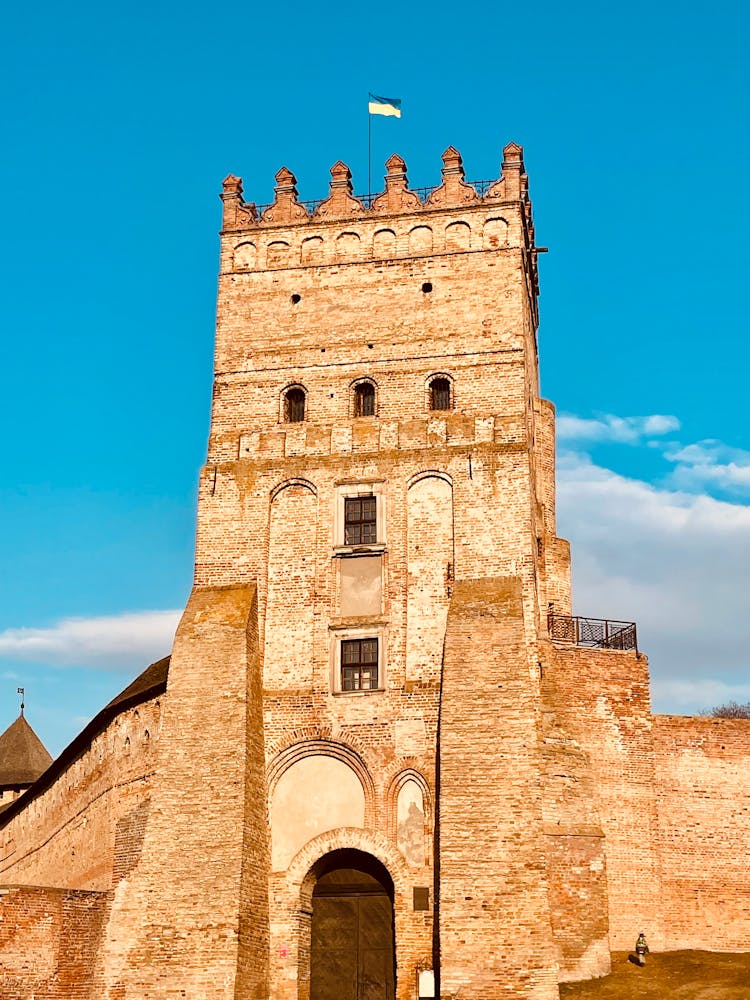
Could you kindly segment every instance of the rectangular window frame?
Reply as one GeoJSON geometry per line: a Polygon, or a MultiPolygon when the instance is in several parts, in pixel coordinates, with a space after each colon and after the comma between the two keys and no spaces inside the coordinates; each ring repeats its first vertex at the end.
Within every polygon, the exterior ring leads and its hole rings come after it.
{"type": "Polygon", "coordinates": [[[379,690],[379,640],[377,636],[357,638],[346,638],[340,640],[341,650],[341,681],[340,685],[342,692],[365,691],[379,690]]]}
{"type": "Polygon", "coordinates": [[[377,497],[372,494],[365,494],[361,496],[344,498],[344,544],[351,546],[368,545],[377,544],[377,497]]]}
{"type": "Polygon", "coordinates": [[[386,548],[386,519],[385,484],[381,481],[355,483],[344,483],[336,485],[334,501],[334,529],[333,548],[335,556],[345,556],[350,554],[371,553],[383,553],[386,548]],[[347,542],[347,500],[361,500],[371,496],[375,499],[375,541],[347,542]]]}
{"type": "Polygon", "coordinates": [[[331,629],[331,693],[336,696],[347,697],[369,697],[385,692],[386,676],[386,628],[381,625],[331,629]],[[345,644],[349,642],[359,642],[373,640],[377,643],[377,659],[368,661],[377,673],[377,683],[375,687],[356,687],[345,685],[345,676],[344,671],[347,666],[357,666],[356,664],[346,665],[344,661],[345,644]]]}

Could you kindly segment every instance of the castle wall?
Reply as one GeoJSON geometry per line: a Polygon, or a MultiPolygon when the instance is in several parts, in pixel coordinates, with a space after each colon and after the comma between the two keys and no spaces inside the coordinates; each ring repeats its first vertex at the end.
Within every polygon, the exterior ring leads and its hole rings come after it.
{"type": "Polygon", "coordinates": [[[99,995],[96,980],[96,960],[110,903],[111,893],[23,886],[10,886],[0,890],[0,994],[4,1000],[27,1000],[34,997],[45,1000],[98,1000],[99,995]]]}
{"type": "Polygon", "coordinates": [[[609,939],[612,950],[630,949],[639,931],[644,930],[652,947],[658,950],[664,947],[662,915],[659,903],[660,892],[654,764],[654,751],[647,657],[639,653],[545,644],[542,659],[544,674],[542,693],[544,706],[555,714],[560,726],[589,754],[595,806],[605,837],[609,919],[609,939]]]}
{"type": "Polygon", "coordinates": [[[661,869],[661,895],[659,903],[665,929],[665,947],[671,949],[696,948],[724,951],[750,950],[750,877],[748,863],[750,856],[750,721],[676,716],[655,716],[653,722],[659,857],[661,869]]]}
{"type": "Polygon", "coordinates": [[[439,849],[441,996],[466,995],[481,1000],[517,997],[552,998],[559,996],[551,930],[539,771],[541,762],[537,687],[530,675],[524,628],[520,581],[509,579],[457,582],[451,602],[446,635],[439,740],[439,849]]]}
{"type": "Polygon", "coordinates": [[[105,997],[118,1000],[149,1000],[179,992],[212,1000],[228,1000],[236,995],[264,996],[267,989],[268,908],[267,883],[269,869],[258,641],[254,588],[194,589],[177,631],[171,662],[157,776],[140,862],[116,888],[102,952],[105,997]],[[204,712],[208,700],[217,709],[204,712]]]}
{"type": "Polygon", "coordinates": [[[154,776],[156,749],[160,733],[161,699],[154,698],[122,711],[63,769],[52,785],[40,793],[27,796],[24,806],[4,823],[0,814],[0,884],[29,884],[73,889],[108,890],[136,861],[142,845],[144,825],[154,776]]]}
{"type": "Polygon", "coordinates": [[[610,970],[608,900],[605,842],[598,811],[590,756],[560,725],[555,712],[548,709],[542,711],[543,738],[541,762],[542,802],[551,921],[559,966],[558,981],[580,980],[607,974],[610,970]]]}

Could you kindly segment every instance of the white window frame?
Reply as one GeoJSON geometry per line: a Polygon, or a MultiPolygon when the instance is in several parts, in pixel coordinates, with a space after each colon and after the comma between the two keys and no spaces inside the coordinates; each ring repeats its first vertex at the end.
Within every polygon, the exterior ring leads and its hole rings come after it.
{"type": "Polygon", "coordinates": [[[334,531],[333,542],[334,556],[344,556],[351,554],[382,553],[386,547],[386,522],[385,485],[383,481],[376,482],[362,482],[338,484],[335,491],[333,527],[334,531]],[[345,545],[345,500],[371,495],[376,499],[376,542],[371,544],[345,545]]]}
{"type": "Polygon", "coordinates": [[[351,628],[331,628],[330,664],[331,668],[330,689],[335,696],[350,697],[363,697],[381,694],[385,691],[386,681],[386,628],[382,625],[351,628]],[[344,691],[342,687],[342,641],[354,639],[377,639],[378,645],[378,687],[373,689],[344,691]]]}

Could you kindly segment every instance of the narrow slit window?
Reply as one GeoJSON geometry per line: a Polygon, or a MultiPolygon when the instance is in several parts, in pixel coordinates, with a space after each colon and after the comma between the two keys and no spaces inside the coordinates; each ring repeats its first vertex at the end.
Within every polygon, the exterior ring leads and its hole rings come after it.
{"type": "Polygon", "coordinates": [[[373,544],[377,543],[377,501],[374,495],[345,499],[345,545],[373,544]]]}
{"type": "Polygon", "coordinates": [[[363,382],[356,385],[354,389],[354,411],[356,417],[374,416],[375,412],[375,388],[373,384],[369,382],[363,382]]]}
{"type": "Polygon", "coordinates": [[[341,640],[341,689],[344,691],[373,690],[378,688],[378,638],[366,638],[364,639],[341,640]]]}
{"type": "Polygon", "coordinates": [[[304,390],[299,387],[292,387],[286,392],[284,400],[284,416],[286,422],[300,422],[305,420],[305,408],[306,398],[304,390]]]}
{"type": "Polygon", "coordinates": [[[447,410],[451,409],[451,386],[448,378],[440,377],[433,379],[430,383],[430,410],[447,410]]]}

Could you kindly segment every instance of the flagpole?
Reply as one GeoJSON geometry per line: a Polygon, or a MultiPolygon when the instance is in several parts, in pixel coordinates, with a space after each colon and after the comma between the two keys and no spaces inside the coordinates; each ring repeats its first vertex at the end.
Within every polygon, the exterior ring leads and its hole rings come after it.
{"type": "MultiPolygon", "coordinates": [[[[372,198],[371,200],[371,122],[372,116],[369,109],[369,99],[368,101],[368,209],[370,206],[372,198]]],[[[368,98],[372,95],[368,94],[368,98]]]]}

